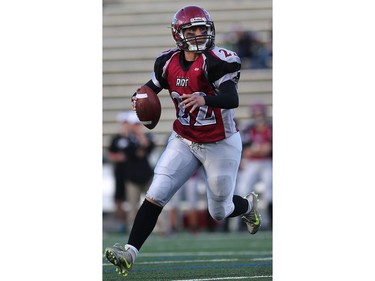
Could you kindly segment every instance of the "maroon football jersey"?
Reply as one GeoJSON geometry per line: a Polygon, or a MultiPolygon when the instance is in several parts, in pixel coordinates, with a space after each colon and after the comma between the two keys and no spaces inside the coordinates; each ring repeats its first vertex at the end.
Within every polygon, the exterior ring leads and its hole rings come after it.
{"type": "Polygon", "coordinates": [[[214,96],[218,94],[220,84],[226,81],[230,80],[237,84],[239,79],[241,65],[240,58],[233,52],[222,48],[216,47],[213,49],[201,53],[197,60],[186,66],[183,61],[183,52],[176,48],[168,50],[160,55],[155,62],[153,77],[152,79],[154,84],[162,88],[168,89],[175,106],[177,119],[174,121],[173,128],[178,134],[185,138],[194,142],[202,143],[206,143],[218,141],[228,137],[238,131],[234,119],[234,110],[217,108],[204,105],[200,107],[191,113],[189,113],[190,108],[183,108],[180,104],[182,100],[181,97],[184,94],[192,94],[204,96],[214,96]]]}

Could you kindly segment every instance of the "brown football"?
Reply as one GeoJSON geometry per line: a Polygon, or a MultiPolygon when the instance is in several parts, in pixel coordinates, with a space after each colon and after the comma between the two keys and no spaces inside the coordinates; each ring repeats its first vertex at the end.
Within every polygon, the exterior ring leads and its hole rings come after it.
{"type": "Polygon", "coordinates": [[[160,101],[156,93],[149,87],[145,85],[141,87],[136,91],[137,102],[136,100],[136,113],[139,119],[145,127],[149,129],[153,129],[158,124],[161,114],[161,106],[160,101]]]}

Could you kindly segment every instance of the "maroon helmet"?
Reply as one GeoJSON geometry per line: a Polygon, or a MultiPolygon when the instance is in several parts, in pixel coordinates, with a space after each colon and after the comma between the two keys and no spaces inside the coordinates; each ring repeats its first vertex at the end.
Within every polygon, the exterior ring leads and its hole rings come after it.
{"type": "Polygon", "coordinates": [[[181,50],[196,52],[201,52],[208,49],[214,47],[215,31],[214,24],[210,16],[206,10],[197,6],[186,6],[177,11],[173,18],[171,25],[172,33],[173,37],[176,42],[177,47],[181,50]],[[195,26],[203,26],[207,29],[202,35],[191,37],[185,38],[183,30],[195,26]]]}

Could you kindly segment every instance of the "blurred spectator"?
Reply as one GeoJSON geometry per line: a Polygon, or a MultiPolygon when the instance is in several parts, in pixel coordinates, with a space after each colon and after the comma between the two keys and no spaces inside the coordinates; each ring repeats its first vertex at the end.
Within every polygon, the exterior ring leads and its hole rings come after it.
{"type": "Polygon", "coordinates": [[[234,30],[225,35],[224,41],[227,46],[235,51],[241,59],[242,61],[243,68],[260,69],[269,68],[271,65],[271,61],[272,51],[269,45],[261,39],[259,33],[252,31],[245,31],[242,27],[237,25],[232,29],[234,30]]]}
{"type": "Polygon", "coordinates": [[[128,175],[126,184],[127,188],[127,198],[130,208],[128,215],[127,224],[130,232],[130,228],[133,223],[135,216],[140,205],[141,195],[145,193],[153,176],[153,169],[149,161],[149,157],[155,146],[153,134],[144,132],[144,127],[138,118],[135,112],[132,111],[128,113],[127,119],[129,124],[129,133],[128,140],[129,138],[128,169],[128,175]]]}
{"type": "Polygon", "coordinates": [[[252,121],[251,123],[247,125],[241,133],[243,144],[243,150],[241,166],[241,173],[238,181],[237,190],[238,194],[246,194],[254,190],[255,186],[260,182],[264,185],[264,189],[260,195],[260,200],[266,204],[269,226],[272,227],[272,124],[267,115],[267,107],[263,104],[255,104],[250,106],[252,121]]]}
{"type": "Polygon", "coordinates": [[[126,112],[122,112],[118,114],[117,119],[120,125],[119,133],[113,136],[107,151],[107,156],[108,160],[112,163],[113,167],[113,172],[115,184],[114,200],[115,204],[115,216],[118,221],[119,225],[119,232],[126,232],[126,214],[123,208],[123,203],[126,199],[126,188],[125,183],[127,179],[128,169],[128,162],[127,151],[129,148],[130,143],[128,138],[129,136],[129,124],[127,119],[128,113],[126,112]]]}

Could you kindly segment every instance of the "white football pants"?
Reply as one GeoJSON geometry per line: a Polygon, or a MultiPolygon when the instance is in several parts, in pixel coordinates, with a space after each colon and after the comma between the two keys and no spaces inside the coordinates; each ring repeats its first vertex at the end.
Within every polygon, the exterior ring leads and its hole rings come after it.
{"type": "Polygon", "coordinates": [[[236,133],[229,137],[221,141],[213,143],[195,143],[181,137],[175,131],[170,135],[167,145],[156,166],[153,181],[145,197],[155,200],[164,207],[172,197],[178,190],[193,174],[202,164],[207,178],[207,200],[209,213],[214,219],[219,221],[224,219],[232,213],[234,209],[234,205],[232,199],[236,185],[237,174],[241,158],[242,144],[240,134],[236,133]]]}

